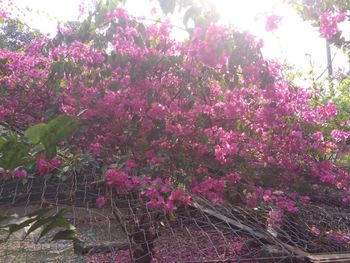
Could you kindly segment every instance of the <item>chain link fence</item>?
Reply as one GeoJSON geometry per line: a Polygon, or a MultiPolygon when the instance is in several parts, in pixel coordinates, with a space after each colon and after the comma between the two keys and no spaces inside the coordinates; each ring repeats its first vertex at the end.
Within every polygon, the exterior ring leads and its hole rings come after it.
{"type": "Polygon", "coordinates": [[[102,208],[97,208],[96,199],[100,194],[98,188],[99,178],[93,174],[82,176],[74,175],[71,180],[64,181],[46,177],[27,178],[25,182],[21,179],[0,179],[0,208],[1,214],[11,215],[0,222],[0,262],[156,262],[350,262],[350,207],[341,201],[341,196],[336,193],[320,193],[308,202],[299,204],[297,213],[286,215],[281,225],[271,227],[268,223],[269,208],[260,207],[252,209],[237,205],[214,205],[200,197],[193,199],[193,205],[170,213],[154,209],[150,210],[141,199],[134,195],[120,195],[108,189],[107,199],[112,201],[102,208]],[[65,216],[76,228],[79,241],[51,241],[54,231],[38,241],[40,233],[39,229],[27,235],[30,225],[18,230],[9,236],[3,225],[18,224],[28,214],[43,208],[50,208],[49,216],[68,206],[70,210],[65,216]]]}

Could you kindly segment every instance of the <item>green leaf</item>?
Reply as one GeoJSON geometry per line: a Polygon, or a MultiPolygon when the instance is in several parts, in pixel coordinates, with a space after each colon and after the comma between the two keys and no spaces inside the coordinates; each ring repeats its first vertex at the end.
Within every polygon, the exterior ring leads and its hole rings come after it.
{"type": "Polygon", "coordinates": [[[56,152],[56,148],[57,144],[72,135],[77,129],[77,124],[75,120],[71,116],[60,115],[54,119],[49,122],[41,132],[40,137],[41,141],[45,147],[46,151],[46,158],[51,159],[55,156],[56,152]]]}
{"type": "Polygon", "coordinates": [[[45,235],[52,231],[53,230],[58,227],[69,228],[71,228],[72,225],[70,224],[68,220],[62,217],[57,217],[59,218],[55,218],[44,228],[39,237],[39,240],[45,235]]]}
{"type": "MultiPolygon", "coordinates": [[[[71,208],[64,208],[59,211],[59,212],[52,216],[50,216],[46,218],[40,219],[37,221],[31,226],[26,234],[27,237],[29,234],[37,229],[42,226],[48,224],[52,224],[58,219],[64,219],[63,216],[70,211],[71,211],[71,208]]],[[[47,212],[45,209],[45,208],[38,211],[37,212],[38,216],[43,215],[47,212]]],[[[54,227],[50,227],[47,231],[51,231],[54,227]]],[[[68,223],[68,227],[70,227],[71,226],[67,220],[65,219],[68,223]]],[[[41,233],[41,235],[39,238],[39,239],[45,234],[41,233]]],[[[44,232],[45,228],[42,232],[44,232]]]]}
{"type": "Polygon", "coordinates": [[[38,144],[40,141],[41,132],[42,132],[46,125],[44,124],[37,124],[27,129],[24,134],[25,137],[28,138],[29,142],[32,144],[38,144]]]}
{"type": "Polygon", "coordinates": [[[60,231],[53,236],[52,241],[57,240],[76,240],[77,238],[77,233],[76,229],[68,229],[70,230],[66,230],[60,231]]]}
{"type": "Polygon", "coordinates": [[[21,223],[17,224],[13,224],[6,226],[9,227],[9,233],[11,234],[29,225],[38,219],[34,218],[31,218],[29,219],[28,219],[21,223]]]}
{"type": "Polygon", "coordinates": [[[56,157],[57,152],[56,145],[49,145],[46,150],[45,155],[45,157],[47,160],[51,160],[55,155],[56,157]]]}
{"type": "Polygon", "coordinates": [[[26,237],[31,233],[40,227],[48,223],[53,220],[53,216],[46,218],[37,220],[28,230],[25,236],[26,237]]]}
{"type": "MultiPolygon", "coordinates": [[[[40,218],[49,211],[52,210],[49,208],[43,208],[28,214],[23,218],[20,218],[20,220],[22,219],[26,219],[20,223],[16,224],[12,223],[13,224],[6,224],[1,226],[1,228],[8,228],[9,234],[11,234],[30,225],[32,223],[39,220],[39,218],[40,218]]],[[[10,217],[2,215],[0,215],[0,221],[7,219],[11,218],[10,217]]],[[[35,229],[30,231],[31,232],[26,233],[26,236],[36,229],[35,227],[35,229]]]]}
{"type": "Polygon", "coordinates": [[[28,217],[35,217],[33,216],[41,217],[51,210],[53,209],[50,208],[44,208],[40,209],[26,215],[28,217]]]}
{"type": "Polygon", "coordinates": [[[4,137],[0,136],[0,146],[1,148],[3,144],[7,142],[5,141],[7,141],[4,137]]]}
{"type": "Polygon", "coordinates": [[[14,136],[4,143],[0,143],[0,152],[2,155],[0,159],[0,167],[4,168],[5,169],[13,169],[24,164],[25,163],[24,156],[25,158],[28,154],[30,147],[29,145],[22,141],[20,141],[18,137],[14,136]]]}

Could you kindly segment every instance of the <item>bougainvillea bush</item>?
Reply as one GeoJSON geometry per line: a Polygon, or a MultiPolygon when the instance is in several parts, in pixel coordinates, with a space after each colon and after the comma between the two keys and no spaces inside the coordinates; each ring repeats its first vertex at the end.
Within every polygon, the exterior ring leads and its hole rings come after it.
{"type": "MultiPolygon", "coordinates": [[[[65,168],[68,156],[90,154],[100,165],[101,177],[108,188],[114,189],[120,194],[135,193],[142,197],[150,208],[161,208],[171,212],[184,204],[190,204],[193,196],[200,195],[215,203],[234,202],[254,207],[264,202],[274,208],[271,221],[278,221],[283,211],[292,213],[298,210],[296,202],[308,200],[307,194],[317,185],[329,185],[343,191],[345,200],[350,187],[350,175],[334,163],[335,156],[348,151],[347,140],[350,135],[350,121],[334,129],[328,125],[337,115],[337,109],[333,103],[314,103],[315,90],[308,87],[298,87],[284,79],[281,73],[282,67],[278,62],[264,59],[261,53],[262,41],[249,34],[208,21],[196,24],[189,32],[188,40],[180,41],[173,37],[171,24],[167,22],[154,24],[132,17],[122,8],[101,4],[82,22],[72,22],[58,28],[57,36],[52,39],[41,37],[17,51],[0,49],[0,122],[7,128],[25,131],[24,137],[11,133],[0,136],[1,172],[3,176],[25,178],[29,172],[39,177],[65,168]]],[[[99,207],[107,204],[103,194],[97,201],[99,207]]]]}

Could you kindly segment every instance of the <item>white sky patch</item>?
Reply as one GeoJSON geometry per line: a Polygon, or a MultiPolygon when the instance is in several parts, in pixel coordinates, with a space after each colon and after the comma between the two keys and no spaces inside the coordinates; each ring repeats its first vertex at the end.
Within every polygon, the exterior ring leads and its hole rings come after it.
{"type": "MultiPolygon", "coordinates": [[[[219,12],[222,18],[222,23],[231,24],[241,30],[247,30],[258,37],[263,39],[265,44],[263,52],[266,57],[272,59],[276,59],[282,62],[286,62],[297,67],[297,69],[304,71],[310,69],[310,59],[316,73],[322,72],[326,67],[326,47],[325,40],[320,37],[317,29],[313,27],[307,22],[303,21],[293,9],[279,0],[212,0],[219,12]],[[265,15],[273,14],[284,16],[279,28],[271,32],[265,32],[265,15]]],[[[65,22],[63,21],[74,20],[79,16],[79,5],[82,0],[62,0],[58,1],[40,0],[13,0],[14,4],[22,9],[29,8],[29,11],[25,17],[20,16],[28,25],[45,33],[55,34],[58,21],[65,22]]],[[[157,1],[141,0],[128,0],[125,8],[133,15],[137,17],[143,16],[149,19],[155,19],[158,17],[151,14],[151,9],[158,6],[157,1]]],[[[340,68],[349,69],[349,65],[345,56],[341,51],[338,51],[333,62],[335,69],[340,68]]],[[[180,26],[182,21],[173,16],[171,20],[175,25],[180,26]]]]}
{"type": "MultiPolygon", "coordinates": [[[[326,43],[325,39],[321,38],[316,28],[312,26],[310,22],[303,21],[296,11],[280,0],[212,0],[216,5],[224,23],[231,23],[237,26],[237,28],[247,30],[253,34],[263,39],[265,44],[263,50],[264,55],[269,58],[287,62],[295,66],[301,70],[306,70],[310,68],[310,61],[316,72],[321,72],[325,69],[327,64],[326,57],[326,43]],[[265,32],[266,15],[276,14],[283,17],[280,25],[277,30],[270,32],[265,32]]],[[[335,68],[349,68],[345,55],[340,51],[338,51],[333,62],[335,68]]],[[[335,47],[331,51],[335,53],[335,47]]]]}

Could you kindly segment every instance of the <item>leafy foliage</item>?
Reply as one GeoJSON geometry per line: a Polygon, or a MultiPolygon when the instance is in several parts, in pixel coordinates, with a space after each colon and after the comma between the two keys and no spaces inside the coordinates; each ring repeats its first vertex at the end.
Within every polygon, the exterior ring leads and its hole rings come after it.
{"type": "Polygon", "coordinates": [[[52,215],[48,216],[46,215],[52,210],[49,208],[43,208],[38,210],[21,217],[5,216],[4,214],[0,219],[0,229],[4,230],[8,232],[8,238],[15,232],[28,228],[25,232],[24,239],[36,230],[40,229],[40,234],[37,240],[38,241],[49,233],[54,230],[61,229],[65,229],[59,231],[53,236],[52,240],[77,240],[75,227],[69,223],[69,221],[64,217],[71,209],[64,208],[52,215]]]}
{"type": "Polygon", "coordinates": [[[46,124],[37,124],[27,129],[24,134],[24,138],[17,135],[12,135],[10,138],[0,137],[0,167],[11,170],[21,166],[29,166],[35,163],[36,157],[40,155],[43,150],[45,150],[46,158],[50,161],[56,154],[56,148],[59,143],[68,138],[77,130],[77,124],[74,118],[68,116],[60,115],[46,124]]]}
{"type": "Polygon", "coordinates": [[[17,19],[6,19],[2,25],[1,23],[0,30],[0,48],[4,48],[15,51],[25,47],[24,46],[32,42],[37,38],[42,37],[40,33],[31,29],[26,25],[22,22],[17,19]]]}

